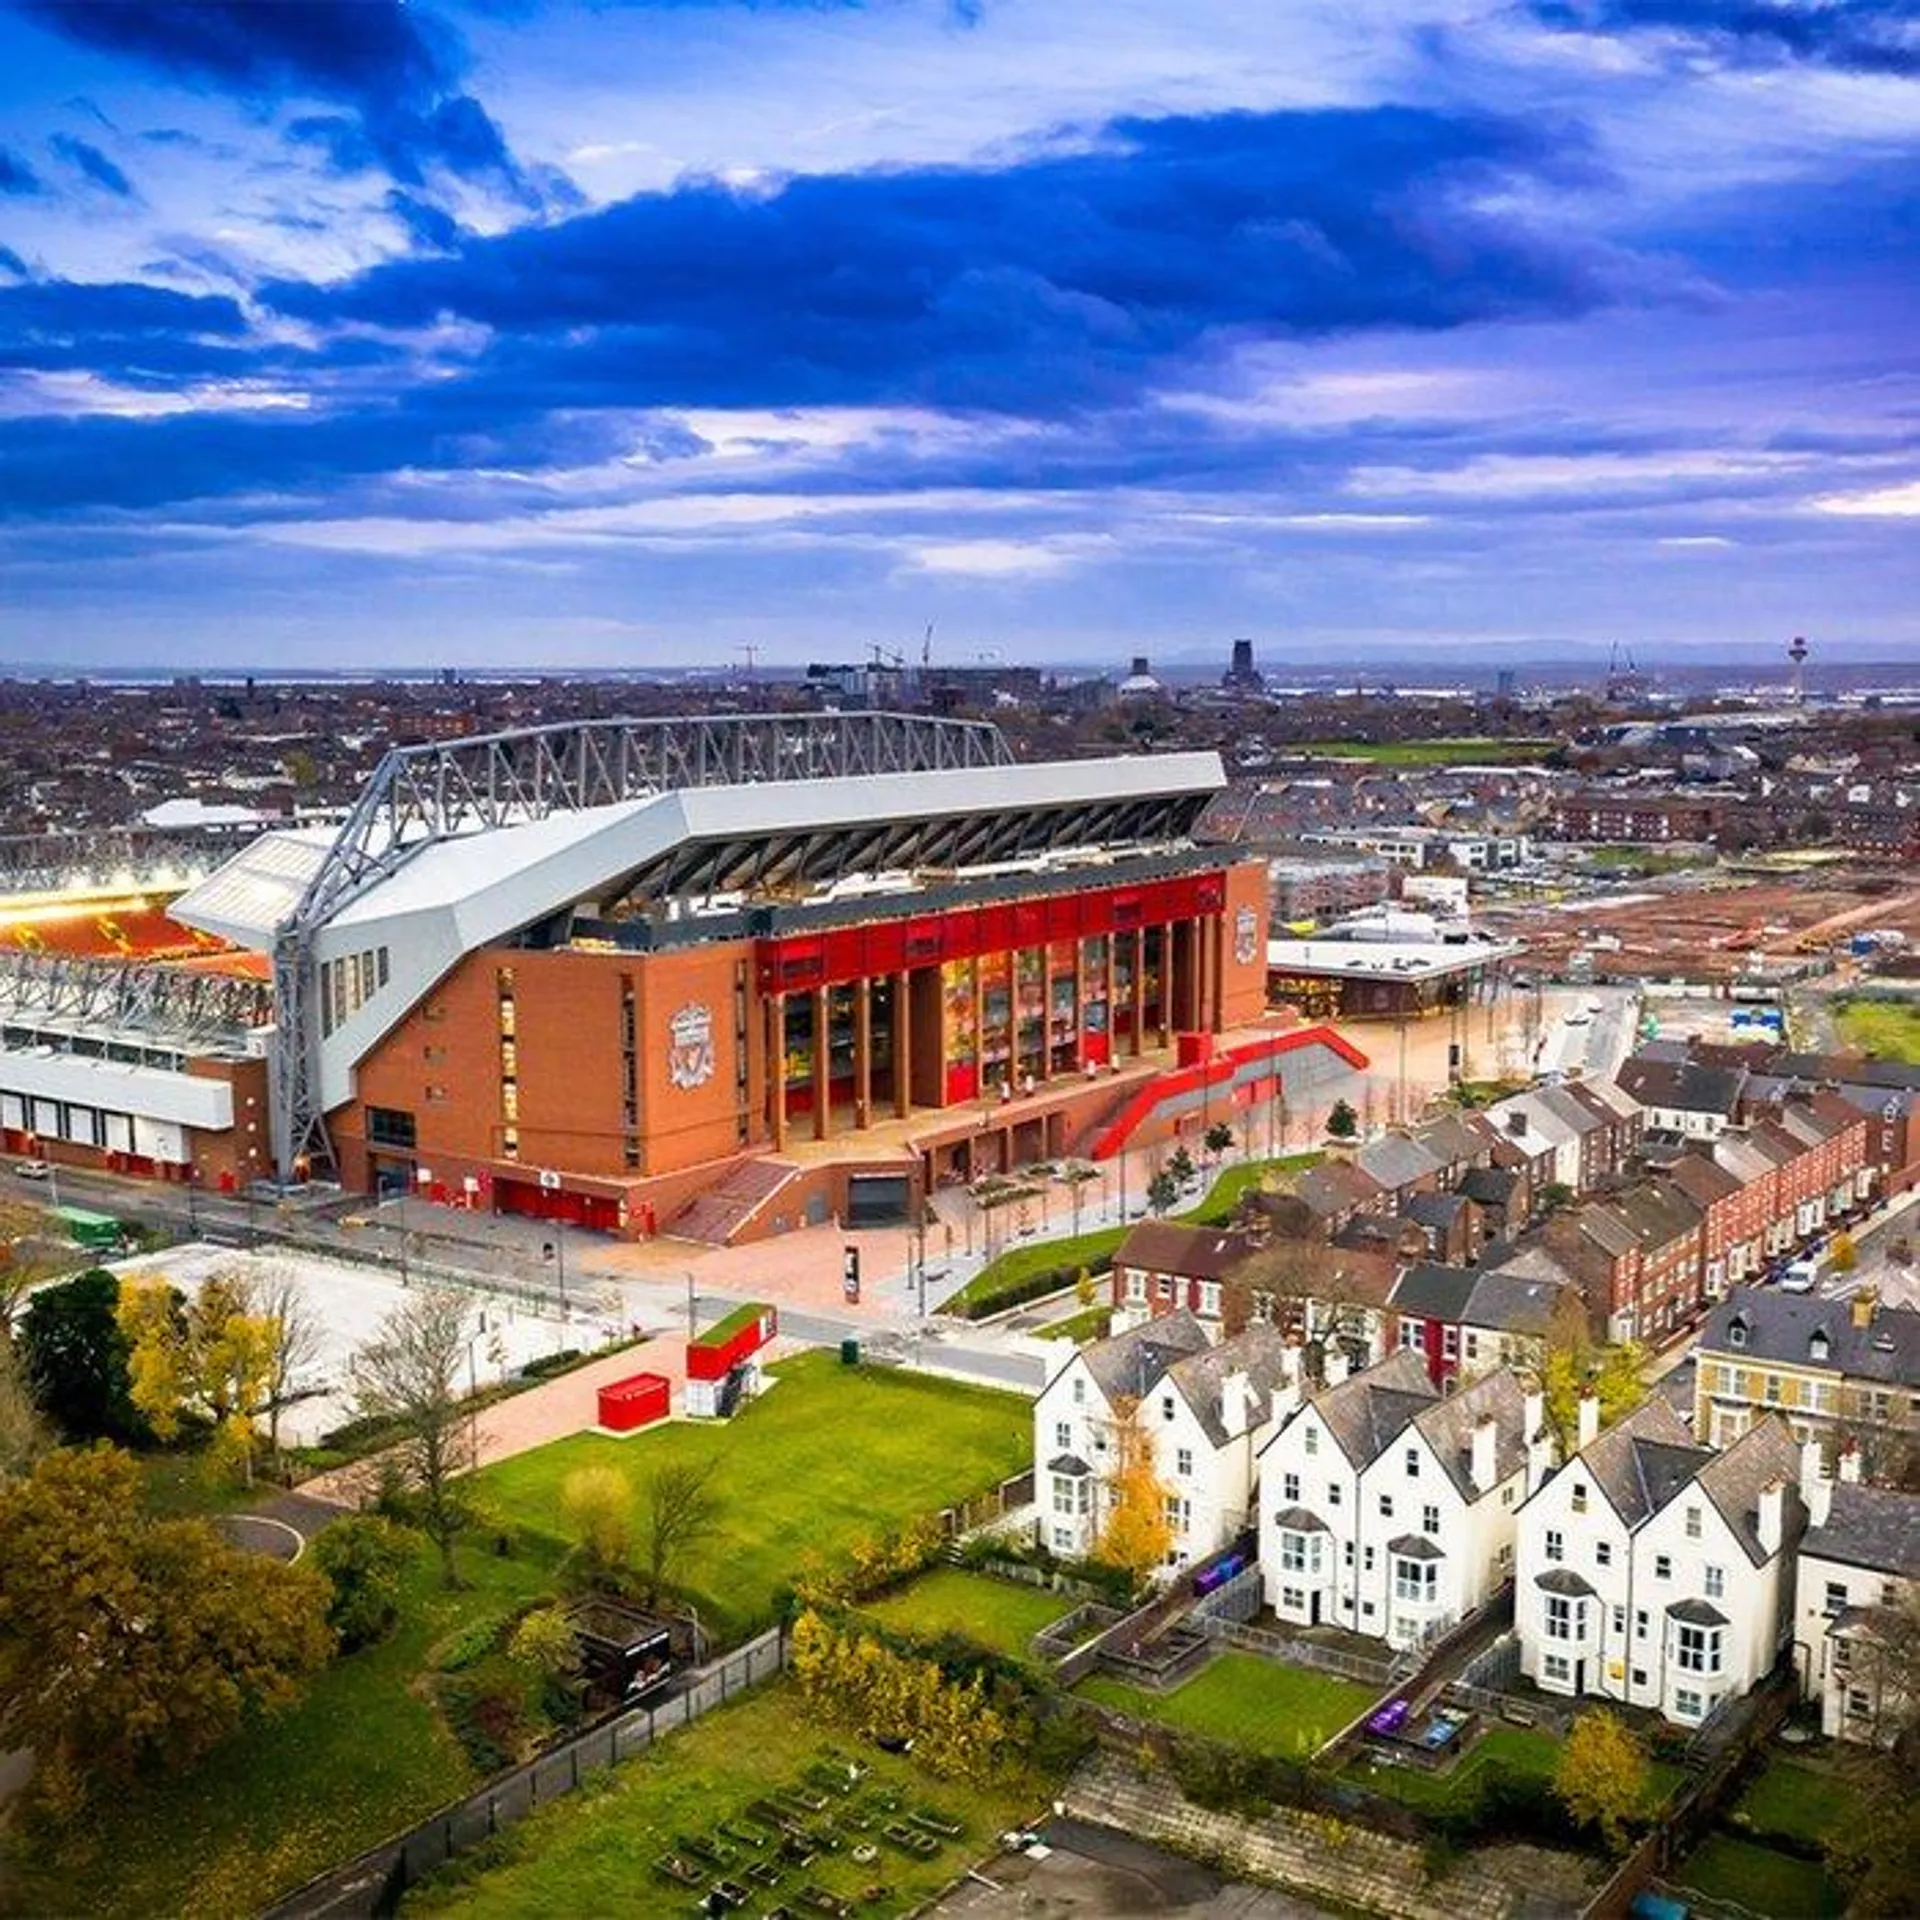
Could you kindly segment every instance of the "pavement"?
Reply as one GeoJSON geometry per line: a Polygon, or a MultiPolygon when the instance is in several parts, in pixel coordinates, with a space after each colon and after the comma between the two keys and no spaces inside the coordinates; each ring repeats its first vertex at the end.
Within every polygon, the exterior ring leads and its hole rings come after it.
{"type": "Polygon", "coordinates": [[[1287,1893],[1228,1879],[1217,1871],[1110,1829],[1066,1818],[1045,1821],[1041,1848],[1006,1854],[980,1867],[931,1911],[939,1915],[968,1915],[973,1920],[1070,1920],[1116,1920],[1127,1915],[1176,1914],[1211,1920],[1327,1920],[1327,1910],[1287,1893]]]}

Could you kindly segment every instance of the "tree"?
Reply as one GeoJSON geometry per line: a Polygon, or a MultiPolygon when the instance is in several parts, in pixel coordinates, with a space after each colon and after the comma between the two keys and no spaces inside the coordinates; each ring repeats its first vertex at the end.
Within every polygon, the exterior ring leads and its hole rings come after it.
{"type": "Polygon", "coordinates": [[[520,1620],[509,1641],[508,1657],[534,1679],[547,1685],[563,1684],[578,1671],[580,1663],[579,1644],[573,1627],[561,1607],[549,1606],[533,1609],[520,1620]]]}
{"type": "Polygon", "coordinates": [[[1535,1198],[1536,1210],[1542,1218],[1560,1211],[1571,1205],[1575,1197],[1573,1189],[1565,1183],[1554,1181],[1543,1184],[1535,1198]]]}
{"type": "Polygon", "coordinates": [[[1850,1818],[1837,1825],[1827,1841],[1829,1865],[1850,1896],[1847,1912],[1867,1920],[1901,1920],[1913,1910],[1914,1863],[1920,1859],[1920,1796],[1913,1792],[1914,1772],[1920,1765],[1920,1597],[1910,1591],[1900,1606],[1877,1609],[1872,1630],[1855,1638],[1847,1685],[1874,1701],[1878,1744],[1862,1748],[1843,1763],[1843,1776],[1855,1796],[1850,1818]]]}
{"type": "Polygon", "coordinates": [[[1107,1507],[1094,1550],[1094,1558],[1128,1572],[1137,1583],[1165,1562],[1173,1543],[1173,1528],[1167,1512],[1168,1491],[1159,1478],[1151,1437],[1143,1420],[1140,1400],[1122,1395],[1114,1401],[1114,1464],[1106,1481],[1107,1507]]]}
{"type": "Polygon", "coordinates": [[[28,1385],[40,1410],[68,1440],[80,1442],[102,1439],[141,1443],[151,1436],[132,1399],[128,1341],[115,1318],[120,1284],[113,1274],[94,1268],[65,1283],[43,1287],[32,1296],[20,1323],[19,1350],[28,1385]]]}
{"type": "Polygon", "coordinates": [[[1179,1183],[1170,1169],[1162,1167],[1154,1172],[1148,1182],[1147,1197],[1150,1209],[1157,1214],[1165,1214],[1173,1205],[1179,1194],[1179,1183]]]}
{"type": "Polygon", "coordinates": [[[363,1415],[393,1421],[402,1436],[381,1465],[416,1504],[420,1524],[439,1551],[444,1584],[452,1589],[460,1584],[453,1548],[458,1536],[471,1521],[471,1509],[457,1481],[475,1462],[472,1426],[460,1403],[459,1371],[469,1345],[467,1300],[452,1289],[430,1287],[418,1289],[383,1320],[376,1338],[356,1356],[352,1370],[356,1409],[363,1415]]]}
{"type": "Polygon", "coordinates": [[[1828,1260],[1833,1271],[1840,1274],[1852,1272],[1857,1266],[1859,1257],[1856,1242],[1848,1230],[1841,1228],[1834,1233],[1828,1247],[1828,1260]]]}
{"type": "Polygon", "coordinates": [[[630,1570],[633,1548],[633,1495],[627,1478],[614,1467],[578,1468],[563,1480],[560,1505],[563,1519],[577,1540],[581,1568],[590,1584],[612,1584],[630,1570]]]}
{"type": "Polygon", "coordinates": [[[713,1457],[703,1461],[670,1462],[659,1467],[649,1480],[643,1498],[643,1555],[647,1605],[658,1607],[669,1578],[690,1551],[710,1534],[721,1511],[721,1503],[711,1484],[718,1460],[713,1457]]]}
{"type": "Polygon", "coordinates": [[[329,1657],[335,1640],[325,1621],[328,1587],[318,1570],[229,1547],[204,1521],[151,1519],[142,1509],[140,1469],[128,1454],[109,1447],[51,1453],[27,1479],[0,1490],[0,1562],[8,1572],[0,1591],[0,1745],[31,1748],[38,1758],[36,1789],[52,1809],[72,1808],[92,1785],[189,1766],[238,1728],[249,1711],[282,1708],[296,1696],[299,1682],[329,1657]]]}
{"type": "Polygon", "coordinates": [[[1082,1265],[1077,1271],[1075,1282],[1075,1294],[1076,1304],[1083,1310],[1093,1307],[1097,1298],[1097,1289],[1088,1266],[1082,1265]]]}
{"type": "Polygon", "coordinates": [[[1176,1147],[1167,1162],[1167,1170],[1182,1188],[1195,1178],[1194,1162],[1184,1145],[1176,1147]]]}
{"type": "Polygon", "coordinates": [[[1579,1715],[1567,1737],[1554,1773],[1554,1790],[1577,1823],[1598,1827],[1608,1847],[1617,1851],[1624,1843],[1629,1822],[1644,1803],[1649,1776],[1647,1754],[1638,1737],[1610,1711],[1594,1710],[1579,1715]]]}
{"type": "Polygon", "coordinates": [[[29,1390],[12,1343],[0,1337],[0,1485],[27,1472],[50,1444],[50,1438],[29,1390]]]}
{"type": "Polygon", "coordinates": [[[418,1547],[418,1536],[379,1515],[348,1515],[323,1528],[314,1538],[307,1557],[328,1582],[332,1593],[326,1614],[343,1650],[350,1652],[384,1639],[397,1623],[400,1613],[402,1576],[418,1547]]]}
{"type": "Polygon", "coordinates": [[[1350,1103],[1343,1097],[1337,1099],[1329,1113],[1326,1125],[1326,1133],[1334,1139],[1351,1140],[1358,1132],[1358,1116],[1350,1103]]]}
{"type": "Polygon", "coordinates": [[[1563,1456],[1572,1454],[1577,1442],[1579,1401],[1590,1391],[1598,1398],[1601,1429],[1612,1426],[1642,1402],[1648,1392],[1642,1376],[1645,1354],[1635,1342],[1610,1344],[1597,1350],[1583,1344],[1557,1347],[1548,1353],[1541,1375],[1547,1421],[1558,1442],[1563,1456]]]}
{"type": "Polygon", "coordinates": [[[290,1407],[320,1390],[312,1377],[324,1350],[324,1330],[295,1274],[279,1266],[269,1268],[253,1283],[252,1310],[264,1323],[267,1332],[264,1407],[269,1452],[279,1461],[282,1414],[290,1407]]]}
{"type": "Polygon", "coordinates": [[[1229,1150],[1234,1142],[1234,1134],[1231,1125],[1223,1121],[1214,1123],[1208,1127],[1204,1136],[1204,1145],[1207,1151],[1217,1157],[1229,1150]]]}
{"type": "Polygon", "coordinates": [[[30,1204],[0,1199],[0,1337],[11,1335],[18,1314],[30,1290],[60,1270],[60,1262],[46,1244],[50,1221],[45,1211],[30,1204]]]}
{"type": "Polygon", "coordinates": [[[251,1484],[256,1421],[267,1405],[278,1330],[257,1310],[254,1288],[244,1273],[211,1273],[189,1298],[163,1278],[129,1278],[121,1287],[116,1316],[130,1344],[131,1398],[158,1438],[170,1442],[186,1421],[203,1422],[212,1429],[216,1458],[230,1461],[251,1484]]]}

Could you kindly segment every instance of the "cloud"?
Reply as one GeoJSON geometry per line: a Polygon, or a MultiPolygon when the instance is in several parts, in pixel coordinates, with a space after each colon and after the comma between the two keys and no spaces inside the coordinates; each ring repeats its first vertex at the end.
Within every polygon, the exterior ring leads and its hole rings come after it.
{"type": "Polygon", "coordinates": [[[4,146],[0,146],[0,194],[16,196],[38,195],[45,191],[43,183],[26,160],[4,146]]]}
{"type": "Polygon", "coordinates": [[[23,280],[32,278],[30,272],[21,256],[11,248],[0,243],[0,269],[11,273],[23,280]]]}
{"type": "Polygon", "coordinates": [[[1920,518],[1920,480],[1873,489],[1822,496],[1810,502],[1813,511],[1830,516],[1881,518],[1920,518]]]}
{"type": "Polygon", "coordinates": [[[69,38],[174,74],[190,82],[265,105],[300,99],[330,101],[346,112],[304,116],[294,124],[297,136],[320,145],[340,173],[382,167],[403,183],[418,185],[426,169],[437,166],[467,179],[490,179],[530,205],[541,202],[540,186],[523,172],[489,114],[458,84],[468,62],[464,45],[451,27],[427,10],[393,0],[98,0],[23,0],[23,12],[69,38]]]}
{"type": "Polygon", "coordinates": [[[473,378],[546,405],[716,405],[929,404],[1057,413],[1137,392],[1171,362],[1241,335],[1315,337],[1372,329],[1446,330],[1497,318],[1574,316],[1633,293],[1626,257],[1532,224],[1512,203],[1591,184],[1578,134],[1479,117],[1384,108],[1118,122],[1086,151],[1047,154],[991,172],[937,167],[776,182],[744,192],[710,180],[643,195],[565,222],[464,240],[453,258],[391,262],[331,287],[284,281],[261,289],[266,303],[308,324],[418,328],[452,316],[492,331],[473,378]]]}
{"type": "Polygon", "coordinates": [[[1914,33],[1911,0],[1733,0],[1532,0],[1528,10],[1546,26],[1611,36],[1652,31],[1675,36],[1692,51],[1712,54],[1732,65],[1810,64],[1861,74],[1912,77],[1920,74],[1920,40],[1914,33]]]}
{"type": "Polygon", "coordinates": [[[463,232],[458,221],[444,210],[418,197],[396,188],[389,191],[385,200],[385,208],[403,228],[412,242],[419,248],[440,252],[453,252],[457,247],[463,232]]]}
{"type": "Polygon", "coordinates": [[[98,148],[74,136],[64,133],[54,133],[48,143],[57,154],[93,184],[120,199],[134,199],[138,197],[124,172],[98,148]]]}

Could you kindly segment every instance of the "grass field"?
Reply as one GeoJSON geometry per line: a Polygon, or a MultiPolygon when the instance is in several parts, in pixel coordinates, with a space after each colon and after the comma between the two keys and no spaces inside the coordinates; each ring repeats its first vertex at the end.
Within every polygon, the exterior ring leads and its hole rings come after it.
{"type": "Polygon", "coordinates": [[[950,1632],[960,1634],[989,1649],[1024,1657],[1033,1636],[1073,1609],[1074,1603],[1055,1593],[957,1569],[939,1569],[922,1576],[909,1586],[866,1605],[862,1611],[886,1626],[928,1637],[950,1632]]]}
{"type": "Polygon", "coordinates": [[[440,1589],[432,1554],[423,1552],[408,1578],[402,1624],[392,1639],[325,1668],[291,1712],[249,1729],[184,1779],[118,1794],[77,1826],[57,1853],[20,1857],[4,1908],[17,1913],[183,1915],[205,1920],[256,1913],[270,1899],[413,1822],[477,1784],[468,1760],[431,1705],[412,1690],[433,1646],[466,1623],[530,1601],[548,1585],[551,1567],[540,1559],[506,1559],[463,1549],[460,1558],[468,1588],[452,1595],[440,1589]]]}
{"type": "Polygon", "coordinates": [[[673,1422],[624,1441],[588,1434],[560,1441],[485,1470],[478,1480],[490,1510],[562,1548],[559,1513],[567,1475],[584,1466],[612,1466],[633,1484],[636,1518],[647,1477],[664,1461],[718,1461],[713,1487],[723,1507],[713,1535],[694,1549],[677,1576],[711,1630],[740,1637],[771,1622],[781,1595],[810,1559],[831,1563],[855,1543],[985,1490],[1026,1465],[1031,1449],[1031,1404],[1014,1395],[879,1369],[843,1369],[832,1354],[808,1353],[774,1368],[772,1389],[728,1424],[673,1422]]]}
{"type": "Polygon", "coordinates": [[[1920,1004],[1905,1005],[1879,1001],[1855,1000],[1833,1003],[1833,1018],[1844,1044],[1909,1064],[1920,1064],[1920,1004]]]}
{"type": "Polygon", "coordinates": [[[1077,1345],[1107,1337],[1112,1317],[1112,1307],[1096,1306],[1084,1310],[1037,1330],[1036,1338],[1067,1341],[1077,1345]]]}
{"type": "Polygon", "coordinates": [[[1323,741],[1288,745],[1279,750],[1285,754],[1362,759],[1386,766],[1415,767],[1443,766],[1455,763],[1474,764],[1528,763],[1543,758],[1562,743],[1554,739],[1512,739],[1489,737],[1465,737],[1446,739],[1366,743],[1323,741]]]}
{"type": "MultiPolygon", "coordinates": [[[[1556,1735],[1533,1730],[1495,1726],[1476,1741],[1461,1763],[1442,1773],[1432,1774],[1410,1767],[1369,1764],[1363,1757],[1349,1765],[1344,1776],[1372,1790],[1423,1810],[1442,1809],[1472,1789],[1480,1770],[1496,1766],[1508,1773],[1550,1782],[1558,1763],[1562,1743],[1556,1735]]],[[[1684,1777],[1682,1770],[1659,1762],[1651,1762],[1644,1806],[1649,1813],[1664,1803],[1684,1777]]]]}
{"type": "Polygon", "coordinates": [[[536,1813],[408,1898],[404,1913],[457,1912],[487,1920],[549,1920],[549,1916],[682,1914],[693,1912],[693,1894],[672,1888],[653,1873],[654,1863],[681,1835],[712,1836],[720,1822],[743,1819],[755,1798],[804,1780],[827,1746],[858,1755],[871,1771],[847,1809],[870,1808],[875,1789],[898,1792],[908,1808],[932,1808],[965,1826],[965,1834],[923,1863],[880,1843],[880,1859],[863,1866],[843,1852],[823,1855],[751,1910],[761,1912],[776,1897],[790,1904],[806,1882],[853,1901],[877,1883],[890,1889],[886,1897],[858,1905],[862,1915],[893,1916],[911,1912],[992,1846],[997,1834],[1043,1812],[1049,1796],[1047,1783],[1020,1777],[999,1788],[981,1789],[926,1778],[910,1762],[809,1724],[790,1685],[774,1681],[616,1768],[594,1785],[536,1813]]]}
{"type": "Polygon", "coordinates": [[[1677,1877],[1679,1885],[1715,1899],[1730,1901],[1767,1920],[1822,1920],[1844,1913],[1844,1897],[1818,1864],[1719,1833],[1710,1835],[1690,1858],[1677,1877]]]}
{"type": "Polygon", "coordinates": [[[1377,1697],[1373,1689],[1317,1672],[1288,1666],[1232,1650],[1213,1660],[1194,1678],[1168,1695],[1154,1694],[1099,1675],[1080,1684],[1081,1696],[1118,1711],[1255,1751],[1291,1757],[1312,1753],[1377,1697]]]}
{"type": "Polygon", "coordinates": [[[1845,1782],[1825,1771],[1775,1758],[1753,1779],[1734,1806],[1735,1816],[1744,1816],[1757,1834],[1781,1834],[1819,1843],[1846,1822],[1855,1798],[1845,1782]]]}

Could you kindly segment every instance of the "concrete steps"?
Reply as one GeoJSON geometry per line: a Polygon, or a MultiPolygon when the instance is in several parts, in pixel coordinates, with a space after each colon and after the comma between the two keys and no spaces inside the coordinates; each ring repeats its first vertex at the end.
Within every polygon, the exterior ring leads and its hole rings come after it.
{"type": "Polygon", "coordinates": [[[715,1187],[695,1197],[671,1222],[667,1231],[676,1236],[718,1246],[730,1245],[755,1214],[801,1172],[791,1164],[755,1158],[739,1162],[715,1187]]]}

